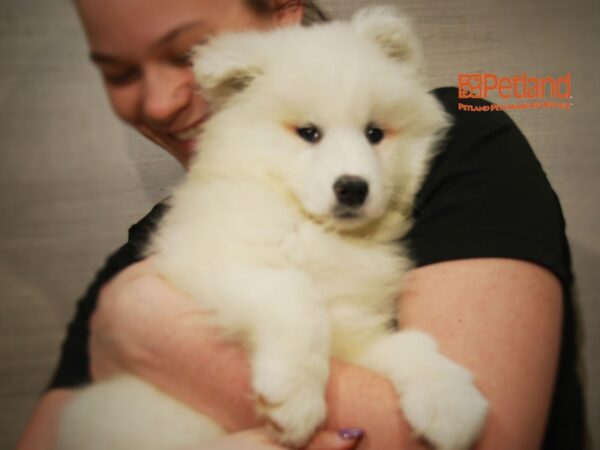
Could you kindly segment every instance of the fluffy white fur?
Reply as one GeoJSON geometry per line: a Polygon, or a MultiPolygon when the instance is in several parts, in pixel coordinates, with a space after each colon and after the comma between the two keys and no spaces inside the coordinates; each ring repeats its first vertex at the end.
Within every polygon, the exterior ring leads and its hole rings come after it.
{"type": "MultiPolygon", "coordinates": [[[[360,11],[349,24],[338,22],[306,28],[287,28],[268,33],[223,34],[197,50],[197,79],[216,111],[205,127],[198,154],[184,183],[177,189],[151,248],[161,273],[177,288],[187,293],[213,315],[218,326],[247,348],[252,366],[252,385],[260,401],[258,407],[280,442],[295,447],[304,444],[327,415],[324,394],[331,356],[368,367],[389,377],[399,393],[399,404],[414,430],[440,449],[465,449],[477,438],[486,417],[487,403],[475,387],[468,371],[438,353],[432,338],[416,330],[394,330],[390,323],[410,260],[397,240],[409,228],[412,203],[437,143],[448,124],[444,111],[421,81],[421,52],[406,19],[388,7],[360,11]],[[353,209],[350,216],[342,214],[332,185],[343,175],[360,176],[370,187],[364,204],[353,209]],[[323,135],[317,143],[306,142],[296,132],[297,127],[316,125],[323,135]],[[370,123],[386,132],[383,141],[372,145],[364,134],[370,123]]],[[[174,448],[220,435],[221,431],[209,421],[134,377],[124,376],[85,389],[64,414],[59,449],[105,450],[174,448]]]]}

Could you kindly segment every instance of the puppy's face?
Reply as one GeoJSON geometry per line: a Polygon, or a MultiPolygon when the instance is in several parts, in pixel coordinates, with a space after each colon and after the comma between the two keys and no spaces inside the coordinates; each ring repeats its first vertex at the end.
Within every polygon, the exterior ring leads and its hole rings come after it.
{"type": "MultiPolygon", "coordinates": [[[[373,70],[373,64],[362,64],[359,59],[349,62],[337,61],[339,54],[326,60],[286,66],[265,76],[264,83],[256,92],[265,100],[253,104],[253,110],[259,114],[265,126],[256,128],[254,132],[264,132],[264,141],[271,139],[269,147],[283,157],[265,156],[259,159],[271,166],[271,173],[291,191],[305,212],[317,220],[339,229],[358,228],[383,216],[392,205],[396,193],[402,189],[399,183],[408,176],[419,175],[409,168],[412,150],[410,139],[413,112],[405,106],[413,103],[409,95],[400,99],[382,86],[393,82],[394,91],[400,84],[384,66],[382,71],[373,70]],[[380,74],[376,83],[372,82],[378,71],[380,74]]],[[[402,92],[413,92],[413,88],[403,87],[402,92]]]]}
{"type": "Polygon", "coordinates": [[[304,212],[316,220],[340,230],[357,229],[380,219],[390,210],[408,208],[426,168],[433,144],[446,123],[440,107],[421,84],[418,49],[404,19],[397,16],[390,24],[390,11],[378,9],[360,13],[351,24],[334,23],[318,27],[286,29],[266,34],[251,34],[222,36],[200,51],[198,58],[199,80],[211,102],[221,109],[207,125],[204,143],[215,143],[204,147],[197,163],[220,161],[247,173],[257,174],[275,183],[295,200],[304,212]],[[388,33],[377,34],[388,26],[388,33]]]}

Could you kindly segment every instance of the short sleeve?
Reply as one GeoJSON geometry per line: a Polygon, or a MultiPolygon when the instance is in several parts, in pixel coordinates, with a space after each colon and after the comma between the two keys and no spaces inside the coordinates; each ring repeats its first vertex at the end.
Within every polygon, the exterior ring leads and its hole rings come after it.
{"type": "MultiPolygon", "coordinates": [[[[564,231],[565,226],[559,202],[529,144],[518,128],[504,112],[474,112],[457,110],[457,88],[442,88],[434,92],[454,121],[435,159],[415,202],[414,213],[415,224],[406,239],[418,266],[449,260],[480,257],[500,257],[522,259],[544,266],[557,275],[564,283],[568,283],[571,277],[564,231]]],[[[483,100],[476,100],[481,104],[490,104],[483,100]]]]}

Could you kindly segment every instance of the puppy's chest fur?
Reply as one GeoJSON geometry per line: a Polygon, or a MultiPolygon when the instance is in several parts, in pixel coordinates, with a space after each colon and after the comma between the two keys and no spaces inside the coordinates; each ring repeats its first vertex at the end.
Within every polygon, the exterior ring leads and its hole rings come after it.
{"type": "Polygon", "coordinates": [[[323,301],[330,306],[346,303],[368,307],[379,308],[389,301],[391,296],[400,290],[403,277],[410,264],[408,259],[403,253],[399,243],[378,243],[355,237],[349,237],[330,231],[306,218],[302,218],[296,224],[281,240],[279,248],[283,258],[292,266],[305,273],[311,278],[323,296],[323,301]]]}
{"type": "MultiPolygon", "coordinates": [[[[296,206],[280,193],[256,182],[212,179],[186,182],[179,190],[152,247],[158,254],[161,271],[178,287],[188,291],[199,301],[218,313],[224,308],[235,306],[235,302],[225,302],[204,289],[199,293],[197,289],[202,279],[204,286],[213,286],[216,293],[220,290],[216,283],[235,284],[233,280],[222,275],[230,270],[238,272],[240,267],[257,267],[271,272],[296,271],[309,281],[322,308],[326,308],[332,325],[334,354],[337,340],[355,341],[343,330],[350,328],[353,321],[360,322],[363,329],[374,328],[378,333],[387,327],[394,312],[394,304],[401,289],[404,275],[410,266],[410,262],[399,242],[376,242],[366,238],[346,236],[326,229],[301,213],[296,206]]],[[[244,286],[239,286],[239,303],[244,302],[244,286]]]]}

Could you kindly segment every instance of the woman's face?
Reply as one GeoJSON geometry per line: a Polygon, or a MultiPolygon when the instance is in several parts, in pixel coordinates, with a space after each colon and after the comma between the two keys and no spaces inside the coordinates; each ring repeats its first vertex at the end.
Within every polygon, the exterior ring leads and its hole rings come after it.
{"type": "Polygon", "coordinates": [[[302,6],[285,8],[268,16],[259,16],[241,0],[104,0],[77,0],[78,9],[88,38],[91,58],[102,74],[107,92],[114,110],[118,116],[165,149],[186,167],[193,152],[200,125],[208,116],[210,109],[199,94],[189,62],[186,56],[192,46],[202,43],[212,34],[224,31],[260,29],[301,22],[302,6]]]}

